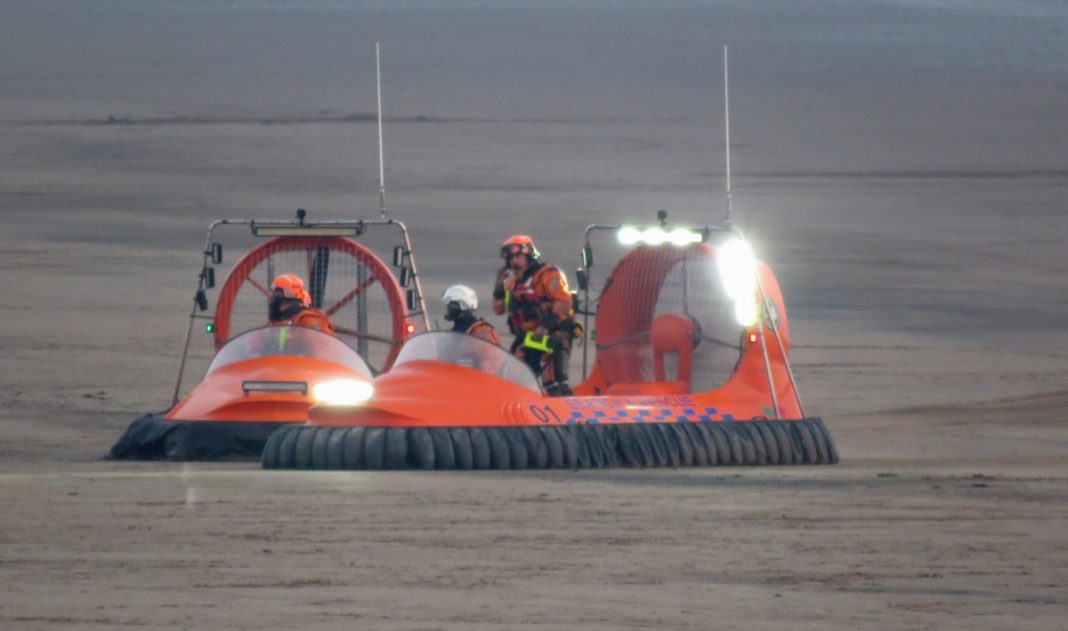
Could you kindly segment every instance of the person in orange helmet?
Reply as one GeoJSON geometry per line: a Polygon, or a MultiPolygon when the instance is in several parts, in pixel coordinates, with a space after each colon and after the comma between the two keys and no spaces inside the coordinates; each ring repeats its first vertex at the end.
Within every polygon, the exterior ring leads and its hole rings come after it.
{"type": "Polygon", "coordinates": [[[493,297],[493,311],[499,315],[507,315],[509,330],[515,337],[510,350],[541,377],[544,388],[550,396],[566,396],[572,394],[568,381],[568,367],[572,342],[576,332],[572,297],[564,273],[554,266],[544,263],[531,237],[517,234],[503,242],[500,253],[506,264],[498,271],[493,297]]]}
{"type": "Polygon", "coordinates": [[[335,327],[326,314],[319,310],[311,307],[311,298],[305,287],[303,280],[297,275],[286,273],[276,277],[271,285],[272,294],[268,304],[268,320],[270,325],[293,325],[302,326],[322,331],[331,335],[335,335],[335,327]]]}

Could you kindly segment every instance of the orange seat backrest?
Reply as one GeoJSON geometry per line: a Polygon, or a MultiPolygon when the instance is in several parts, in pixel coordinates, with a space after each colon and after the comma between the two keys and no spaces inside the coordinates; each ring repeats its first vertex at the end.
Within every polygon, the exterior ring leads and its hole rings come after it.
{"type": "Polygon", "coordinates": [[[650,337],[653,346],[655,379],[659,382],[667,381],[664,360],[666,354],[673,353],[677,354],[677,380],[685,383],[687,393],[692,388],[692,369],[695,323],[689,316],[675,313],[668,313],[659,316],[652,323],[650,337]]]}

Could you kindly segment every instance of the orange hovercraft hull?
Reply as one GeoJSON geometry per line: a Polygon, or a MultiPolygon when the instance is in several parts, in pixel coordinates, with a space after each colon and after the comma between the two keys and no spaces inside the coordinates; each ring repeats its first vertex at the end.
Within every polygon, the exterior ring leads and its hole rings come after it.
{"type": "MultiPolygon", "coordinates": [[[[598,308],[597,364],[571,397],[547,397],[536,387],[525,387],[501,376],[500,363],[520,363],[502,350],[490,370],[473,368],[443,353],[407,352],[415,344],[432,345],[429,336],[464,336],[457,333],[427,333],[409,340],[391,371],[374,379],[374,396],[362,405],[317,405],[310,410],[308,425],[287,427],[272,436],[263,451],[263,467],[289,469],[496,469],[831,464],[839,460],[832,438],[821,419],[805,418],[787,362],[789,346],[785,309],[777,282],[769,267],[757,264],[765,304],[763,318],[737,330],[738,345],[724,344],[731,352],[724,382],[699,392],[700,343],[715,349],[708,330],[698,331],[692,317],[673,312],[659,288],[672,282],[669,272],[683,262],[714,260],[715,248],[702,243],[687,249],[643,248],[631,252],[614,268],[612,291],[605,291],[598,308]],[[665,367],[664,354],[671,356],[678,367],[672,375],[665,367]],[[774,334],[761,320],[773,323],[774,334]]],[[[441,337],[438,346],[456,343],[441,337]]]]}
{"type": "Polygon", "coordinates": [[[338,379],[369,381],[368,377],[344,365],[311,357],[293,356],[264,356],[239,361],[210,372],[200,384],[172,409],[164,413],[147,414],[135,420],[113,446],[110,455],[116,459],[212,460],[227,459],[258,459],[270,435],[281,426],[306,422],[308,409],[314,404],[310,390],[316,383],[338,379]]]}
{"type": "Polygon", "coordinates": [[[361,356],[357,348],[378,345],[373,359],[376,371],[388,370],[408,333],[402,290],[389,269],[375,254],[350,238],[301,236],[274,237],[255,246],[237,261],[220,290],[212,326],[215,355],[203,381],[178,402],[175,388],[175,404],[166,412],[146,414],[134,420],[111,448],[109,456],[114,459],[213,460],[225,459],[258,459],[269,436],[282,425],[305,423],[317,384],[340,379],[368,384],[373,379],[372,359],[361,356]],[[308,280],[314,303],[335,323],[337,337],[302,326],[262,326],[270,293],[267,288],[276,268],[300,271],[308,280]],[[360,299],[379,306],[368,310],[379,315],[370,323],[359,310],[360,299]]]}
{"type": "Polygon", "coordinates": [[[263,463],[266,468],[357,469],[488,469],[640,467],[833,463],[838,459],[832,441],[820,419],[771,420],[763,417],[764,407],[755,392],[748,405],[740,400],[741,387],[715,394],[678,394],[669,385],[661,395],[651,389],[640,395],[549,397],[538,395],[478,371],[460,366],[423,362],[403,365],[375,380],[375,402],[361,407],[316,405],[309,412],[309,424],[286,427],[272,436],[264,450],[263,463]]]}

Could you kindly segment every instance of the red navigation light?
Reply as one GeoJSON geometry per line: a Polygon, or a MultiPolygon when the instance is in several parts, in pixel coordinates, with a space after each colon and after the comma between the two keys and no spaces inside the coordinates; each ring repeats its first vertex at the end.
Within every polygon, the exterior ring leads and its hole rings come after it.
{"type": "Polygon", "coordinates": [[[416,326],[410,322],[406,322],[404,328],[406,334],[410,336],[416,332],[416,326]]]}

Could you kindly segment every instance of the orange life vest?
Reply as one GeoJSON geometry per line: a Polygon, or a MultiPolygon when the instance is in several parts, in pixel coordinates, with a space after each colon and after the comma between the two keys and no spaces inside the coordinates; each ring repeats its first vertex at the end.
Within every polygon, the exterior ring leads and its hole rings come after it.
{"type": "Polygon", "coordinates": [[[289,319],[284,321],[271,322],[270,324],[277,325],[293,325],[306,327],[322,331],[331,335],[335,335],[336,331],[335,327],[328,317],[321,310],[310,308],[305,308],[289,319]]]}
{"type": "Polygon", "coordinates": [[[574,318],[573,302],[565,275],[555,266],[542,264],[532,271],[528,271],[523,277],[510,276],[504,282],[504,298],[494,300],[494,312],[500,315],[507,313],[509,328],[515,334],[522,332],[533,331],[540,327],[552,331],[574,318]]]}
{"type": "Polygon", "coordinates": [[[486,341],[498,346],[500,345],[500,340],[491,324],[483,320],[479,319],[465,330],[466,334],[486,341]]]}

